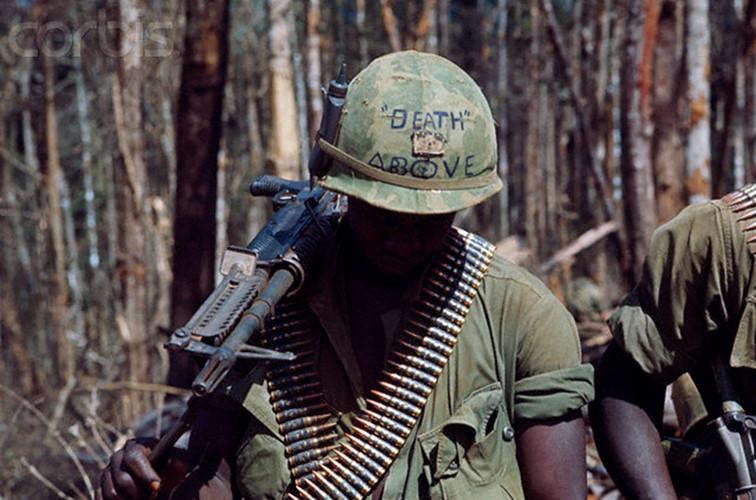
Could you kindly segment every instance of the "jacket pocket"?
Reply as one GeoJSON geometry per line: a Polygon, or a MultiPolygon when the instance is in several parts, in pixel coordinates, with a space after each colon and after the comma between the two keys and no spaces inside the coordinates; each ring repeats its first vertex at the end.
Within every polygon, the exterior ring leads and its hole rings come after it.
{"type": "Polygon", "coordinates": [[[476,500],[499,498],[511,498],[521,491],[519,472],[517,467],[513,428],[510,423],[502,401],[503,390],[498,382],[480,389],[469,396],[452,416],[440,426],[418,437],[425,461],[424,471],[432,498],[470,498],[475,495],[476,500]]]}

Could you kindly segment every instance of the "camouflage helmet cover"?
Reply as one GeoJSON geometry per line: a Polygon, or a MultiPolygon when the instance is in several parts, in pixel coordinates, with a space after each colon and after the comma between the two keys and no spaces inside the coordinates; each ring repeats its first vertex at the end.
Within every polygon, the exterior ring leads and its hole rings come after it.
{"type": "Polygon", "coordinates": [[[338,135],[335,146],[320,140],[319,145],[335,161],[327,174],[319,181],[324,187],[362,200],[372,205],[394,211],[421,214],[454,212],[477,204],[497,192],[502,184],[496,172],[497,158],[494,124],[489,106],[479,87],[462,69],[443,57],[412,51],[387,54],[376,59],[350,82],[341,116],[338,135]]]}

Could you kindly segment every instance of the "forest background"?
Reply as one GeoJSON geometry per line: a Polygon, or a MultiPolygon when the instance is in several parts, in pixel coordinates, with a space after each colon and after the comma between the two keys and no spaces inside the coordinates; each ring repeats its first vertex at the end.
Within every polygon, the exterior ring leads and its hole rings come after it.
{"type": "Polygon", "coordinates": [[[0,498],[91,497],[93,478],[110,453],[172,395],[184,395],[186,380],[170,363],[163,345],[172,329],[184,324],[218,280],[217,258],[227,244],[245,245],[270,216],[270,200],[249,197],[248,181],[263,173],[302,179],[323,108],[322,91],[344,63],[348,80],[379,54],[411,48],[442,54],[470,73],[489,99],[497,125],[499,169],[505,188],[492,200],[460,214],[458,224],[499,243],[499,252],[539,275],[580,319],[600,319],[636,282],[651,232],[688,204],[719,196],[756,178],[756,0],[428,0],[412,2],[385,0],[98,0],[90,1],[17,0],[0,3],[0,275],[0,498]]]}

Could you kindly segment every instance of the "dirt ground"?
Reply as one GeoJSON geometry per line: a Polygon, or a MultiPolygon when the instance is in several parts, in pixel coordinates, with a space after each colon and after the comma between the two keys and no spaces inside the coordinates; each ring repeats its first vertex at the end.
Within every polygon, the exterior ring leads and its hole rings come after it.
{"type": "Polygon", "coordinates": [[[20,408],[14,411],[0,415],[3,423],[0,432],[0,498],[5,500],[16,499],[91,498],[92,482],[98,473],[102,459],[106,456],[103,450],[93,455],[91,445],[87,446],[76,443],[80,440],[73,436],[72,432],[77,433],[76,426],[50,433],[47,425],[38,419],[27,408],[20,408]]]}
{"type": "MultiPolygon", "coordinates": [[[[68,421],[60,426],[57,433],[50,434],[46,425],[37,418],[28,408],[20,407],[0,416],[3,423],[0,427],[0,500],[25,499],[56,499],[60,498],[89,499],[100,470],[109,455],[100,443],[101,438],[95,438],[84,423],[68,421]],[[82,439],[76,438],[77,433],[82,439]],[[65,448],[63,442],[70,448],[65,448]]],[[[588,500],[617,500],[621,498],[602,465],[593,443],[590,426],[587,426],[587,466],[588,500]]],[[[134,430],[126,429],[122,432],[111,432],[107,439],[107,444],[117,448],[126,437],[133,434],[134,430]]]]}
{"type": "MultiPolygon", "coordinates": [[[[67,397],[65,405],[61,405],[59,393],[57,400],[41,399],[30,401],[20,397],[10,389],[0,385],[0,500],[61,498],[92,499],[96,480],[112,452],[122,446],[126,439],[135,435],[155,435],[155,411],[150,411],[132,425],[122,425],[115,411],[117,394],[96,394],[77,390],[67,397]]],[[[162,405],[165,413],[172,417],[181,412],[177,403],[162,405]]]]}
{"type": "MultiPolygon", "coordinates": [[[[100,396],[97,402],[99,412],[87,411],[94,404],[88,399],[95,396],[84,394],[70,400],[64,412],[56,411],[60,404],[49,400],[29,401],[21,398],[10,389],[0,385],[0,500],[25,499],[54,499],[59,498],[90,499],[100,470],[105,464],[112,451],[120,447],[127,438],[136,434],[146,435],[155,430],[155,413],[147,414],[133,426],[112,424],[118,417],[107,410],[110,406],[106,397],[100,396]]],[[[586,413],[586,455],[588,494],[589,500],[617,500],[622,498],[602,465],[594,444],[589,421],[586,413]]],[[[600,356],[610,335],[600,323],[579,324],[585,362],[595,362],[600,356]]],[[[169,418],[175,418],[181,411],[175,402],[164,409],[169,418]]]]}
{"type": "MultiPolygon", "coordinates": [[[[53,439],[49,438],[38,440],[32,437],[44,433],[44,429],[37,429],[27,433],[20,433],[3,443],[3,454],[0,466],[0,498],[5,500],[20,499],[54,499],[63,498],[86,499],[91,498],[85,481],[82,475],[82,470],[90,484],[94,485],[100,469],[98,462],[92,457],[85,455],[81,449],[76,454],[80,464],[76,464],[72,457],[61,450],[61,446],[53,439]]],[[[595,500],[618,500],[622,498],[618,493],[602,466],[588,433],[589,442],[587,449],[587,465],[588,499],[595,500]]],[[[105,459],[104,453],[100,458],[105,459]]]]}

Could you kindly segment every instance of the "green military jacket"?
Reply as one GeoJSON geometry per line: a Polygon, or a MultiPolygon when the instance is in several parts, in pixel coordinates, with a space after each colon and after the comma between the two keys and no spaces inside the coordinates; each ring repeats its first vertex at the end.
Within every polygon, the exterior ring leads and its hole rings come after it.
{"type": "Polygon", "coordinates": [[[731,365],[735,385],[742,398],[741,405],[752,414],[756,409],[756,284],[753,252],[754,244],[747,241],[756,232],[747,228],[755,219],[742,220],[747,211],[734,212],[724,201],[717,200],[689,206],[675,218],[657,229],[653,235],[639,284],[623,301],[608,320],[617,343],[655,380],[666,385],[684,373],[691,373],[710,411],[719,404],[713,386],[710,362],[715,353],[723,353],[731,365]]]}
{"type": "MultiPolygon", "coordinates": [[[[460,332],[457,344],[426,403],[424,410],[383,480],[383,499],[447,498],[478,499],[524,498],[517,461],[513,425],[517,419],[544,419],[561,416],[580,408],[593,398],[592,366],[581,364],[581,352],[575,324],[568,312],[538,279],[499,256],[494,256],[460,332]]],[[[340,433],[348,429],[352,412],[365,405],[360,373],[347,329],[348,322],[343,304],[344,276],[340,264],[341,245],[337,244],[327,257],[324,271],[310,304],[322,327],[319,342],[318,370],[327,402],[337,413],[340,433]]],[[[236,469],[239,488],[246,498],[280,498],[290,479],[280,434],[269,402],[264,380],[249,391],[245,404],[253,416],[246,438],[238,453],[236,469]]],[[[384,317],[388,346],[401,316],[401,310],[384,317]]],[[[404,304],[417,298],[420,283],[406,291],[404,304]]]]}

